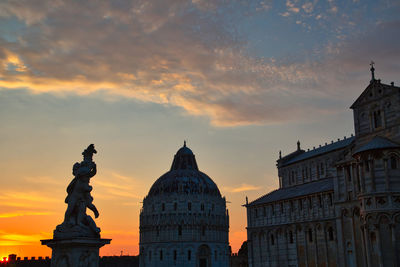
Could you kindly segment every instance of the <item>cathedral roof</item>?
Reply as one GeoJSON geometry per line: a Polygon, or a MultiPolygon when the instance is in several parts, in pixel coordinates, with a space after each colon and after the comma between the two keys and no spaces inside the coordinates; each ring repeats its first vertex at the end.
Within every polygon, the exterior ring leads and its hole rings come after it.
{"type": "Polygon", "coordinates": [[[269,203],[277,201],[283,200],[300,197],[307,195],[312,194],[329,191],[333,191],[333,179],[324,179],[308,183],[290,187],[282,188],[273,191],[263,196],[248,204],[247,206],[252,206],[269,203]]]}
{"type": "Polygon", "coordinates": [[[376,135],[373,139],[366,144],[357,149],[354,153],[355,154],[367,151],[381,149],[397,148],[400,147],[400,145],[395,143],[388,139],[383,137],[377,136],[376,135]]]}
{"type": "Polygon", "coordinates": [[[199,171],[195,157],[191,149],[187,147],[185,142],[183,147],[180,148],[175,155],[170,170],[159,178],[152,186],[149,192],[148,196],[153,196],[161,194],[170,194],[174,193],[185,194],[204,194],[208,195],[221,196],[220,192],[217,186],[208,175],[200,171],[199,171]]]}
{"type": "MultiPolygon", "coordinates": [[[[299,153],[292,157],[287,160],[283,161],[280,166],[285,166],[304,160],[324,154],[333,151],[343,148],[351,144],[355,138],[354,136],[349,138],[348,138],[323,146],[314,149],[306,152],[303,150],[300,151],[303,153],[299,153]]],[[[285,157],[281,159],[285,159],[287,157],[285,157]]]]}

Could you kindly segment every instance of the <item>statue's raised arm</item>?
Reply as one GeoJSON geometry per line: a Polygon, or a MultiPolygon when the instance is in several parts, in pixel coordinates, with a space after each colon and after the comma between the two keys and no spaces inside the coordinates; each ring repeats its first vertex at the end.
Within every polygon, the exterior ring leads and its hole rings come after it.
{"type": "Polygon", "coordinates": [[[93,154],[97,153],[92,143],[82,153],[83,157],[83,161],[75,163],[73,166],[73,172],[74,178],[68,186],[67,191],[68,194],[65,201],[68,205],[65,215],[63,223],[57,227],[54,234],[63,237],[79,236],[98,237],[101,229],[97,227],[94,221],[90,216],[86,214],[86,209],[88,208],[93,211],[96,218],[100,215],[96,207],[93,203],[93,198],[90,193],[92,190],[92,186],[90,186],[90,180],[97,172],[97,168],[95,163],[93,160],[93,154]]]}

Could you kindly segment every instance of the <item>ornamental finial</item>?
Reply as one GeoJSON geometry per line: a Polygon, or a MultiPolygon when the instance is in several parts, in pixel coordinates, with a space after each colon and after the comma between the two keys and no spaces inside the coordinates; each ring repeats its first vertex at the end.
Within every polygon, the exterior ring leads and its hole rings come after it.
{"type": "Polygon", "coordinates": [[[184,140],[184,147],[186,147],[186,140],[184,140]]]}
{"type": "Polygon", "coordinates": [[[375,71],[374,64],[375,64],[372,60],[370,64],[371,68],[370,67],[371,75],[371,82],[375,81],[375,77],[374,72],[375,71]]]}

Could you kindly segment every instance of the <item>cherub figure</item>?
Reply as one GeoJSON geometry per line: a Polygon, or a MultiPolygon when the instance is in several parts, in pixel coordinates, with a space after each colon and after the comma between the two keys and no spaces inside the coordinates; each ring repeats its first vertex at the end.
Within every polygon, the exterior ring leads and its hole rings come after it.
{"type": "Polygon", "coordinates": [[[100,230],[96,225],[94,221],[90,216],[86,214],[86,208],[88,208],[94,212],[95,218],[99,217],[99,213],[93,202],[93,198],[90,193],[93,187],[89,185],[90,178],[96,175],[97,170],[95,162],[92,159],[94,153],[97,153],[92,143],[82,154],[84,160],[80,163],[75,163],[73,167],[73,172],[74,178],[68,186],[67,191],[68,194],[65,201],[68,205],[67,209],[65,213],[64,224],[77,225],[84,227],[88,227],[97,234],[99,234],[100,230]]]}

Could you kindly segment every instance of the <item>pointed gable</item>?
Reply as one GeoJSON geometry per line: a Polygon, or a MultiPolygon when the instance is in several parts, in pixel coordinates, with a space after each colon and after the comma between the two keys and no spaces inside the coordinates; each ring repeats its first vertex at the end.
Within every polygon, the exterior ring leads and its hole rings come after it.
{"type": "Polygon", "coordinates": [[[363,92],[350,107],[351,109],[355,109],[365,104],[370,103],[381,97],[381,96],[386,95],[393,93],[393,91],[399,91],[400,87],[394,86],[393,84],[391,85],[384,84],[379,80],[372,80],[371,82],[366,88],[363,92]]]}

